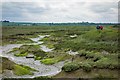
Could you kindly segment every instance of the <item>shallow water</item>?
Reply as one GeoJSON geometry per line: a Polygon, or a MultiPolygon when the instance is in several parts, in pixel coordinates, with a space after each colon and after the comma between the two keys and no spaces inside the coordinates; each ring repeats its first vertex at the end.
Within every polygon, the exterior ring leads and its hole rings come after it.
{"type": "Polygon", "coordinates": [[[44,45],[41,45],[41,50],[43,50],[45,52],[50,52],[54,49],[50,49],[44,45]]]}
{"type": "MultiPolygon", "coordinates": [[[[30,75],[18,76],[12,74],[12,76],[6,75],[8,76],[3,75],[3,77],[7,77],[18,78],[31,78],[39,76],[52,76],[57,74],[62,71],[61,70],[61,69],[64,64],[64,62],[60,62],[53,65],[46,65],[42,64],[39,60],[34,60],[33,58],[19,57],[14,56],[14,53],[8,53],[9,51],[16,47],[19,47],[23,45],[21,44],[8,44],[10,45],[0,46],[0,56],[5,57],[14,62],[18,64],[20,64],[28,66],[37,70],[38,70],[38,72],[34,72],[34,75],[30,75]]],[[[46,36],[40,36],[40,34],[38,38],[29,38],[35,42],[36,43],[30,43],[33,44],[37,45],[38,44],[43,42],[38,41],[41,39],[45,37],[46,36]]],[[[43,45],[40,45],[42,50],[46,52],[49,52],[53,50],[51,49],[50,49],[43,45]]]]}
{"type": "Polygon", "coordinates": [[[73,55],[80,54],[78,52],[74,52],[71,50],[67,52],[69,55],[73,55]]]}

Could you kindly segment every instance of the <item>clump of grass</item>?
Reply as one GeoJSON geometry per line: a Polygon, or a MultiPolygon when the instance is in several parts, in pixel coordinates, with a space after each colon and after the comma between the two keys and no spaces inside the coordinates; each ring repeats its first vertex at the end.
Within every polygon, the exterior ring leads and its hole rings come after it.
{"type": "Polygon", "coordinates": [[[23,67],[28,70],[33,71],[38,71],[34,69],[29,67],[30,66],[21,65],[19,66],[23,67]]]}
{"type": "Polygon", "coordinates": [[[37,60],[41,60],[41,57],[39,56],[35,56],[35,58],[33,59],[37,60]]]}
{"type": "Polygon", "coordinates": [[[29,67],[25,68],[27,67],[23,67],[19,65],[14,65],[14,71],[13,69],[14,74],[19,76],[26,75],[32,75],[34,74],[30,71],[31,70],[27,68],[29,67]]]}
{"type": "Polygon", "coordinates": [[[31,53],[35,51],[37,51],[41,48],[40,47],[39,45],[22,45],[19,49],[19,51],[23,51],[31,53]]]}
{"type": "Polygon", "coordinates": [[[65,72],[69,72],[77,70],[81,68],[87,72],[90,72],[91,71],[93,67],[93,63],[89,61],[86,61],[82,62],[70,62],[65,64],[62,68],[65,72]]]}
{"type": "MultiPolygon", "coordinates": [[[[72,69],[75,68],[70,66],[72,65],[76,66],[77,65],[72,62],[68,64],[66,64],[63,68],[63,70],[67,72],[67,71],[70,72],[68,71],[73,71],[78,69],[81,68],[86,71],[89,72],[94,68],[101,69],[119,69],[119,66],[117,61],[117,57],[113,55],[109,56],[108,55],[104,56],[102,54],[102,56],[98,53],[97,53],[92,57],[94,58],[87,59],[83,61],[79,62],[78,61],[76,62],[75,60],[75,63],[79,64],[79,68],[72,69]],[[97,59],[95,62],[94,59],[97,59]]],[[[88,51],[86,54],[87,56],[88,51]]]]}
{"type": "Polygon", "coordinates": [[[118,62],[115,60],[110,59],[110,58],[105,57],[95,62],[95,67],[100,68],[105,68],[114,69],[119,68],[118,62]]]}
{"type": "Polygon", "coordinates": [[[95,61],[96,61],[102,58],[103,56],[101,53],[93,51],[87,51],[83,49],[84,50],[77,51],[80,53],[77,55],[82,56],[83,56],[87,59],[90,58],[94,60],[95,61]]]}
{"type": "Polygon", "coordinates": [[[80,68],[79,64],[74,62],[70,62],[72,63],[68,63],[63,66],[62,69],[63,70],[66,72],[69,72],[74,71],[80,68]]]}
{"type": "Polygon", "coordinates": [[[48,48],[54,48],[54,45],[49,43],[46,45],[48,48]]]}
{"type": "Polygon", "coordinates": [[[77,55],[82,56],[86,56],[86,51],[84,49],[77,52],[80,53],[77,55]]]}
{"type": "Polygon", "coordinates": [[[92,70],[93,66],[88,62],[84,62],[79,64],[81,68],[87,72],[90,72],[92,70]]]}
{"type": "Polygon", "coordinates": [[[41,50],[37,50],[39,51],[34,51],[33,53],[36,57],[36,59],[41,57],[41,59],[42,59],[47,56],[47,53],[41,50]]]}
{"type": "Polygon", "coordinates": [[[50,65],[55,63],[59,61],[53,58],[48,58],[46,59],[41,60],[41,62],[47,65],[50,65]]]}
{"type": "Polygon", "coordinates": [[[41,60],[41,62],[47,65],[55,64],[55,63],[65,60],[71,56],[67,55],[59,55],[59,57],[52,58],[48,58],[41,60]]]}
{"type": "Polygon", "coordinates": [[[49,37],[45,37],[39,41],[45,41],[43,42],[50,41],[49,37]]]}
{"type": "Polygon", "coordinates": [[[19,57],[23,57],[28,55],[28,53],[31,53],[35,55],[35,60],[39,60],[43,58],[47,55],[46,52],[45,52],[41,50],[40,51],[40,46],[38,45],[25,45],[21,46],[21,47],[16,49],[16,48],[12,51],[16,51],[17,52],[13,55],[19,57]]]}
{"type": "Polygon", "coordinates": [[[22,52],[20,53],[13,54],[15,55],[13,56],[19,57],[23,57],[28,55],[28,52],[23,52],[25,53],[22,52]]]}
{"type": "Polygon", "coordinates": [[[18,48],[14,48],[10,51],[9,52],[9,53],[18,51],[20,49],[18,48]]]}
{"type": "Polygon", "coordinates": [[[94,63],[95,62],[105,57],[100,53],[99,52],[95,52],[93,59],[94,63]]]}

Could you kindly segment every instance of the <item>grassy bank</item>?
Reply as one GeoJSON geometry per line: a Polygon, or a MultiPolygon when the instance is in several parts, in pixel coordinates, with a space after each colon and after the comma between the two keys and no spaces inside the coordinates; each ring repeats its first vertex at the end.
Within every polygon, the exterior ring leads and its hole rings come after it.
{"type": "Polygon", "coordinates": [[[33,71],[38,71],[34,69],[27,66],[17,64],[11,61],[6,58],[2,57],[2,72],[3,74],[5,70],[12,70],[14,74],[19,76],[26,75],[33,75],[33,71]]]}

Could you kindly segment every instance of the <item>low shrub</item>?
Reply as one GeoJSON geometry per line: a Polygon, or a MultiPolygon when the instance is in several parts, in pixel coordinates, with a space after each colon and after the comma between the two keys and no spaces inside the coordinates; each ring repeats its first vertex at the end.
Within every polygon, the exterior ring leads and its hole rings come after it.
{"type": "Polygon", "coordinates": [[[90,72],[92,70],[92,66],[88,63],[86,62],[84,62],[80,64],[80,67],[84,70],[88,72],[90,72]]]}
{"type": "Polygon", "coordinates": [[[111,63],[111,61],[107,58],[103,58],[95,62],[95,66],[98,68],[109,68],[109,67],[111,63]]]}
{"type": "Polygon", "coordinates": [[[78,55],[82,56],[86,56],[86,51],[84,49],[77,52],[80,53],[78,55]]]}
{"type": "Polygon", "coordinates": [[[65,64],[62,68],[62,70],[66,71],[64,72],[69,72],[74,71],[80,68],[82,68],[84,71],[89,72],[91,71],[94,65],[94,63],[89,61],[85,61],[85,62],[78,63],[74,62],[70,62],[65,64]]]}
{"type": "Polygon", "coordinates": [[[78,69],[80,68],[78,67],[80,67],[78,63],[70,62],[72,63],[68,63],[63,66],[62,69],[63,70],[66,72],[69,72],[74,71],[78,69]]]}
{"type": "Polygon", "coordinates": [[[95,54],[94,52],[86,51],[86,57],[89,58],[93,58],[95,54]]]}

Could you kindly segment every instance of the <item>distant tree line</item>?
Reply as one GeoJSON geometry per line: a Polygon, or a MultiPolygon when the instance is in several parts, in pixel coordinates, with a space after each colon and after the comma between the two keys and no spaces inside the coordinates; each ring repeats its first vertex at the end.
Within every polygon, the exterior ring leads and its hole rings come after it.
{"type": "Polygon", "coordinates": [[[85,22],[71,23],[33,23],[19,22],[12,22],[5,20],[3,21],[1,21],[3,26],[88,26],[101,25],[117,25],[118,27],[118,24],[116,23],[93,23],[85,22]]]}

